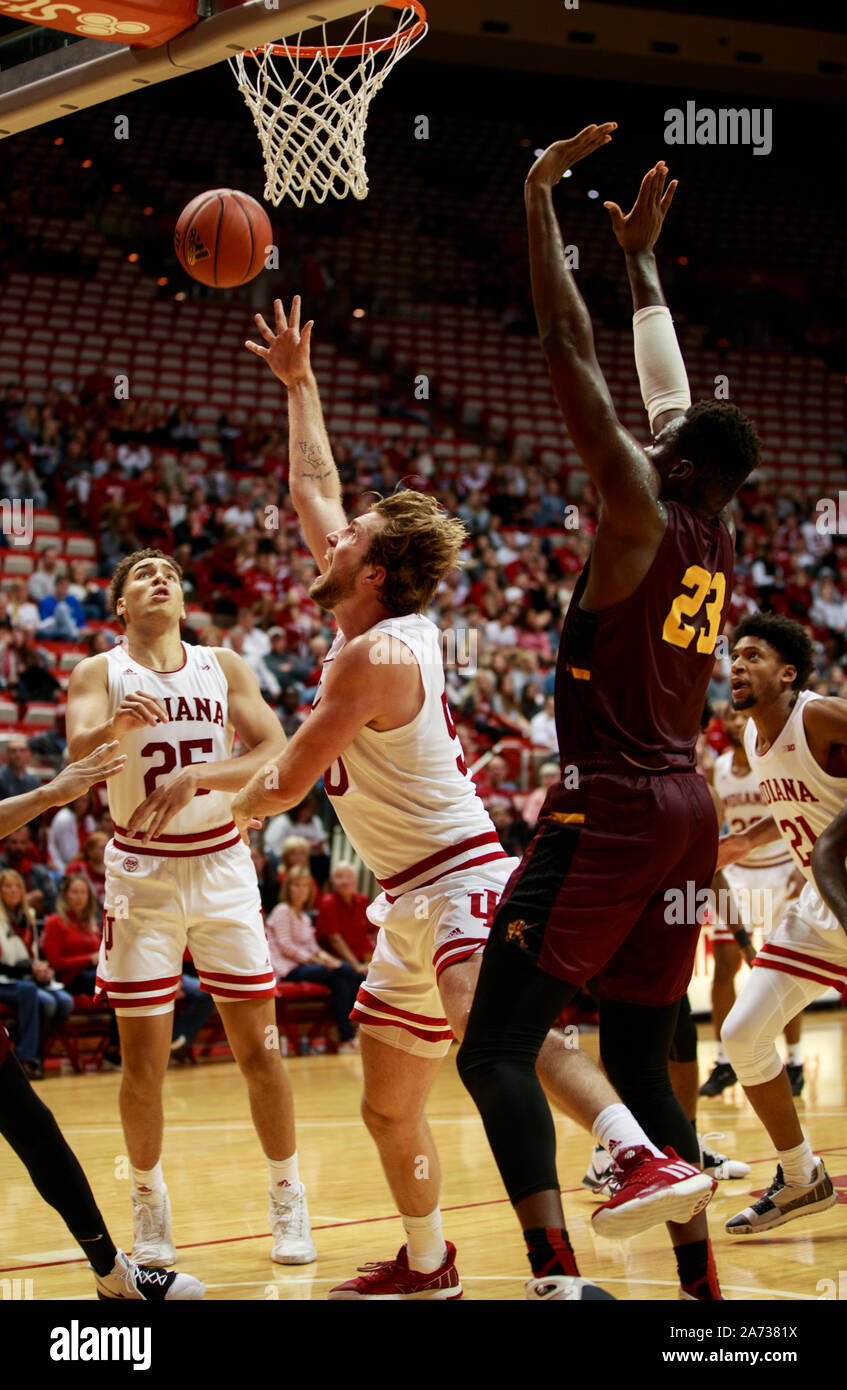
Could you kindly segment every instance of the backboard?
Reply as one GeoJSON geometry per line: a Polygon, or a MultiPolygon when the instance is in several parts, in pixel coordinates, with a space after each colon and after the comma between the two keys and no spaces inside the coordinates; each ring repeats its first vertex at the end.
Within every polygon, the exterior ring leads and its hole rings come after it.
{"type": "MultiPolygon", "coordinates": [[[[111,99],[214,64],[257,45],[283,38],[326,21],[344,18],[365,8],[368,0],[198,0],[199,21],[161,45],[145,47],[74,35],[24,21],[52,9],[37,0],[31,5],[15,4],[14,15],[0,19],[0,139],[111,99]]],[[[100,19],[110,0],[96,0],[100,19]]],[[[131,7],[131,0],[121,0],[121,13],[131,7]]]]}

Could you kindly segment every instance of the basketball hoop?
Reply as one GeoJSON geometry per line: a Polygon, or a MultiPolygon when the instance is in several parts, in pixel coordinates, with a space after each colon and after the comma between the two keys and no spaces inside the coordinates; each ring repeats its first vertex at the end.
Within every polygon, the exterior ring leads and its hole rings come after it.
{"type": "MultiPolygon", "coordinates": [[[[359,201],[367,196],[368,184],[365,166],[364,139],[370,102],[393,67],[427,33],[427,14],[420,0],[386,0],[382,7],[400,11],[397,29],[385,37],[368,39],[368,22],[376,6],[359,15],[344,44],[305,45],[300,33],[295,42],[268,44],[229,59],[258,131],[264,154],[266,181],[264,199],[277,207],[287,194],[301,208],[308,194],[320,204],[330,193],[339,200],[351,192],[359,201]]],[[[326,41],[326,24],[321,29],[326,41]]]]}

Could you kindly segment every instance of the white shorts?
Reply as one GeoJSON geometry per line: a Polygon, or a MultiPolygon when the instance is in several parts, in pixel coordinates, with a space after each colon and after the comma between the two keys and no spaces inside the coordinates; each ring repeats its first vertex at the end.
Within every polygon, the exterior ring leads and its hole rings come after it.
{"type": "Polygon", "coordinates": [[[847,988],[847,935],[834,915],[823,902],[812,884],[807,881],[799,897],[792,903],[779,926],[756,956],[752,966],[777,971],[819,984],[822,990],[832,988],[844,992],[847,988]]]}
{"type": "Polygon", "coordinates": [[[436,887],[405,893],[391,903],[383,892],[368,909],[368,917],[380,929],[364,985],[360,988],[351,1018],[363,1031],[385,1043],[416,1055],[438,1059],[447,1053],[454,1038],[444,1015],[437,979],[448,966],[471,957],[485,946],[494,909],[518,860],[511,857],[443,880],[436,887]]]}
{"type": "Polygon", "coordinates": [[[199,855],[164,857],[149,855],[139,848],[129,854],[110,843],[106,850],[106,889],[103,936],[97,970],[97,992],[106,998],[118,1016],[137,1017],[172,1012],[182,973],[184,950],[190,950],[202,989],[223,1002],[275,997],[276,984],[268,953],[255,869],[247,846],[241,841],[229,848],[199,855]]]}
{"type": "Polygon", "coordinates": [[[749,933],[757,932],[760,939],[768,939],[781,922],[789,905],[797,899],[786,896],[786,890],[795,866],[792,861],[787,864],[756,868],[743,868],[736,865],[726,865],[723,874],[732,893],[737,912],[733,919],[728,912],[719,912],[719,916],[712,928],[712,944],[736,944],[732,929],[742,927],[749,933]]]}

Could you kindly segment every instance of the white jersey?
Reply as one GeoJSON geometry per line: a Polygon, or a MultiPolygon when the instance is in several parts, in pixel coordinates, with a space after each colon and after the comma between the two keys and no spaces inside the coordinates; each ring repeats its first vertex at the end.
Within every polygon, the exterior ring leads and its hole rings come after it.
{"type": "MultiPolygon", "coordinates": [[[[376,641],[383,632],[401,641],[419,666],[424,692],[423,706],[411,723],[383,733],[364,726],[324,776],[324,786],[349,841],[380,883],[389,900],[475,866],[507,858],[468,771],[447,702],[439,629],[419,613],[378,622],[369,632],[376,641]]],[[[324,668],[338,656],[347,641],[340,632],[326,657],[324,668]]],[[[313,705],[319,704],[324,678],[322,673],[313,705]]]]}
{"type": "MultiPolygon", "coordinates": [[[[115,847],[136,850],[139,846],[126,838],[126,826],[136,808],[156,787],[163,776],[193,763],[223,761],[231,756],[233,733],[228,721],[228,684],[216,655],[210,648],[183,644],[184,664],[171,672],[158,672],[135,661],[123,645],[107,652],[109,711],[110,718],[126,695],[140,690],[160,698],[168,713],[170,722],[143,726],[123,737],[119,751],[129,757],[125,768],[107,782],[110,809],[115,826],[115,847]]],[[[200,790],[168,825],[167,832],[148,844],[148,852],[155,842],[157,854],[176,856],[210,852],[232,845],[238,837],[231,815],[232,793],[200,790]]]]}
{"type": "MultiPolygon", "coordinates": [[[[751,825],[768,816],[769,812],[763,802],[756,777],[751,767],[741,775],[733,770],[734,749],[729,749],[716,759],[713,770],[713,785],[723,804],[724,815],[731,833],[742,833],[751,825]]],[[[766,868],[791,865],[791,857],[784,846],[776,841],[759,846],[734,867],[742,869],[766,868]]]]}
{"type": "Polygon", "coordinates": [[[830,776],[820,768],[810,751],[804,728],[803,711],[810,702],[824,697],[808,692],[801,692],[788,720],[772,747],[763,755],[756,754],[757,730],[752,718],[748,723],[744,737],[748,759],[755,774],[766,810],[772,814],[794,860],[808,881],[814,885],[810,864],[811,851],[816,839],[842,810],[847,802],[847,779],[830,776]]]}

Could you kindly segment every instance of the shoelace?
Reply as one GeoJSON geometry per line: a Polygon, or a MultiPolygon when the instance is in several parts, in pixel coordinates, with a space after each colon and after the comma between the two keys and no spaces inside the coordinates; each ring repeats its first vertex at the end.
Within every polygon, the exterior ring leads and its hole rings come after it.
{"type": "Polygon", "coordinates": [[[699,1137],[701,1149],[704,1155],[708,1154],[719,1163],[726,1161],[726,1156],[708,1148],[708,1140],[720,1140],[725,1137],[724,1132],[711,1131],[699,1137]]]}
{"type": "Polygon", "coordinates": [[[155,1269],[141,1265],[130,1266],[131,1271],[134,1275],[134,1281],[137,1289],[141,1289],[146,1286],[167,1287],[169,1280],[169,1272],[155,1269]]]}
{"type": "Polygon", "coordinates": [[[307,1235],[307,1214],[306,1205],[302,1193],[285,1203],[273,1196],[274,1212],[274,1221],[279,1221],[284,1230],[285,1234],[301,1237],[307,1235]]]}
{"type": "Polygon", "coordinates": [[[387,1271],[399,1267],[397,1258],[390,1260],[370,1262],[362,1266],[357,1267],[357,1272],[361,1273],[372,1274],[382,1271],[387,1271]]]}

